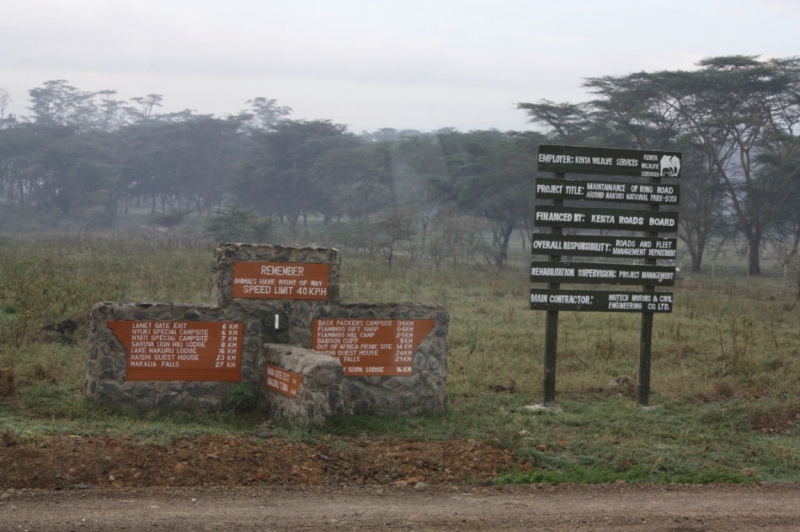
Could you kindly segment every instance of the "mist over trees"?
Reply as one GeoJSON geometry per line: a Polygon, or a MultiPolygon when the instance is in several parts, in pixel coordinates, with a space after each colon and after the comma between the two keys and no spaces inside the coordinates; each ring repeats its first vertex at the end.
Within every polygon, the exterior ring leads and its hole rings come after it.
{"type": "Polygon", "coordinates": [[[481,261],[501,267],[507,263],[515,233],[529,240],[535,199],[536,155],[540,142],[684,152],[680,230],[694,270],[699,270],[710,247],[733,242],[746,249],[750,275],[761,273],[760,258],[766,244],[781,250],[787,262],[797,256],[800,238],[800,58],[762,59],[748,55],[706,58],[692,71],[647,72],[587,79],[584,86],[593,98],[583,103],[541,101],[517,104],[538,131],[513,132],[440,130],[433,132],[385,130],[358,134],[328,120],[293,120],[291,108],[265,97],[251,98],[236,115],[220,117],[193,112],[161,113],[162,95],[152,94],[121,101],[114,90],[85,92],[62,80],[49,81],[29,91],[26,117],[6,114],[10,94],[0,88],[0,232],[18,228],[21,220],[46,219],[51,226],[68,223],[91,229],[113,229],[136,215],[164,228],[186,226],[220,239],[268,239],[270,232],[282,227],[299,239],[330,243],[370,254],[382,253],[390,262],[400,251],[412,261],[425,255],[436,264],[481,261]]]}

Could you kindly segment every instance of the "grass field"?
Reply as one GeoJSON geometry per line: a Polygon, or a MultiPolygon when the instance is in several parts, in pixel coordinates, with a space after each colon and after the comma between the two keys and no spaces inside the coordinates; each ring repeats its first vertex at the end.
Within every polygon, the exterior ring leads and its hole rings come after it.
{"type": "MultiPolygon", "coordinates": [[[[675,312],[656,316],[653,336],[652,411],[635,406],[640,315],[592,313],[561,313],[557,384],[559,411],[528,411],[522,407],[541,401],[545,314],[528,310],[527,254],[516,249],[514,265],[504,270],[477,265],[439,267],[397,260],[390,270],[383,260],[344,255],[341,298],[352,301],[417,301],[441,303],[450,312],[448,410],[443,416],[416,418],[360,417],[336,420],[327,431],[310,433],[289,427],[282,429],[286,438],[328,439],[343,435],[396,435],[419,439],[465,438],[488,442],[536,459],[537,469],[501,472],[497,482],[608,482],[620,479],[640,482],[795,481],[800,473],[800,381],[800,316],[795,287],[783,284],[782,270],[766,261],[764,277],[745,278],[745,263],[722,259],[699,274],[687,274],[676,288],[675,312]]],[[[61,433],[130,435],[142,441],[170,441],[183,436],[212,433],[253,433],[260,420],[257,414],[198,416],[160,412],[120,413],[89,404],[82,395],[86,350],[88,309],[97,301],[163,301],[208,303],[213,245],[178,237],[73,235],[57,237],[0,238],[0,367],[13,366],[17,381],[16,395],[0,400],[0,431],[12,431],[26,441],[61,433]]]]}

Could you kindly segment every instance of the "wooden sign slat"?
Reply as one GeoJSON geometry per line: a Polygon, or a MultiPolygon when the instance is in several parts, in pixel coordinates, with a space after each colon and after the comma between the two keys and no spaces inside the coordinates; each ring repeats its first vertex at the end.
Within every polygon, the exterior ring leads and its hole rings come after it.
{"type": "Polygon", "coordinates": [[[577,207],[549,206],[536,205],[535,210],[534,225],[541,227],[554,227],[596,229],[605,230],[623,230],[676,233],[678,229],[678,212],[658,212],[639,210],[591,208],[577,207]]]}
{"type": "Polygon", "coordinates": [[[561,311],[623,312],[672,313],[673,294],[669,292],[646,293],[640,292],[587,290],[531,289],[530,294],[530,310],[561,311]]]}
{"type": "Polygon", "coordinates": [[[567,283],[590,284],[639,285],[673,286],[675,281],[675,266],[658,266],[626,264],[607,264],[566,262],[532,261],[530,281],[536,283],[567,283]]]}
{"type": "Polygon", "coordinates": [[[649,258],[673,260],[677,258],[677,238],[651,238],[620,236],[577,235],[546,234],[534,233],[532,243],[532,254],[537,255],[553,255],[614,258],[649,258]]]}
{"type": "Polygon", "coordinates": [[[636,150],[575,146],[549,145],[541,144],[538,150],[538,170],[548,172],[627,176],[638,177],[666,177],[677,178],[681,177],[681,168],[682,156],[680,152],[649,150],[636,150]]]}
{"type": "Polygon", "coordinates": [[[657,184],[659,185],[586,180],[570,180],[547,178],[536,178],[536,199],[552,199],[649,204],[679,205],[680,185],[675,185],[657,184]]]}

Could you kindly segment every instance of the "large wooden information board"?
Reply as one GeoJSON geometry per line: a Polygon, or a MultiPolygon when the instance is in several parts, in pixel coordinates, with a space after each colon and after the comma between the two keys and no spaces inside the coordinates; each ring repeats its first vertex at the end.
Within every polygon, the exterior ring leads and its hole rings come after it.
{"type": "Polygon", "coordinates": [[[330,272],[330,264],[296,263],[282,263],[239,261],[233,263],[233,276],[232,295],[236,298],[265,299],[322,300],[327,300],[329,296],[330,272]]]}
{"type": "Polygon", "coordinates": [[[235,382],[241,380],[241,352],[243,324],[234,322],[139,321],[110,321],[108,325],[127,351],[126,381],[222,381],[235,382]]]}
{"type": "Polygon", "coordinates": [[[335,357],[341,362],[344,368],[344,376],[410,376],[413,372],[413,352],[419,344],[431,331],[435,325],[435,320],[394,320],[372,319],[316,319],[313,326],[313,349],[323,354],[335,357]]]}
{"type": "Polygon", "coordinates": [[[539,177],[536,181],[537,199],[552,199],[553,205],[534,206],[534,225],[550,229],[549,234],[537,234],[532,239],[532,253],[549,256],[549,261],[532,261],[530,282],[548,284],[548,289],[530,289],[530,309],[547,311],[545,330],[544,405],[552,405],[555,399],[558,322],[560,311],[636,312],[642,313],[639,374],[637,402],[644,407],[649,401],[651,340],[654,313],[672,312],[673,293],[656,292],[656,287],[675,285],[676,266],[658,266],[658,259],[675,260],[678,241],[659,237],[659,233],[678,233],[679,212],[660,210],[661,206],[678,207],[680,200],[680,186],[661,182],[663,178],[681,177],[682,155],[677,152],[541,144],[538,149],[537,170],[555,172],[554,178],[539,177]],[[561,290],[561,283],[616,285],[643,285],[643,292],[561,290]],[[573,255],[593,257],[643,259],[646,264],[604,263],[561,261],[573,255]],[[648,178],[648,182],[607,181],[591,179],[566,179],[566,173],[592,174],[648,178]],[[641,236],[565,235],[564,228],[606,231],[628,231],[646,234],[641,236]],[[564,206],[565,201],[645,204],[637,209],[564,206]]]}

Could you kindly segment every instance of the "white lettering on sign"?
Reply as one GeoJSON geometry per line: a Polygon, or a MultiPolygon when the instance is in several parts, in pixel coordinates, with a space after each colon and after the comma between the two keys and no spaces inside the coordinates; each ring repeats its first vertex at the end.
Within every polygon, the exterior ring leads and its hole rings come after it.
{"type": "Polygon", "coordinates": [[[543,163],[566,164],[572,164],[574,161],[574,157],[567,155],[543,154],[539,154],[539,162],[543,163]]]}
{"type": "Polygon", "coordinates": [[[603,252],[607,251],[611,248],[610,244],[605,243],[589,242],[564,242],[564,250],[571,251],[596,251],[603,252]]]}
{"type": "Polygon", "coordinates": [[[604,183],[592,182],[588,182],[587,185],[587,190],[603,191],[608,192],[625,192],[625,184],[604,183]]]}
{"type": "Polygon", "coordinates": [[[674,273],[670,272],[642,272],[642,279],[651,280],[655,280],[661,282],[665,280],[674,280],[674,273]]]}
{"type": "Polygon", "coordinates": [[[564,187],[563,185],[553,185],[537,184],[537,193],[548,194],[561,194],[564,187]]]}
{"type": "Polygon", "coordinates": [[[625,199],[629,200],[630,201],[645,201],[643,202],[649,201],[649,198],[647,194],[640,194],[630,193],[625,195],[625,199]]]}
{"type": "Polygon", "coordinates": [[[578,277],[599,278],[606,278],[611,279],[616,278],[616,270],[597,269],[593,269],[587,268],[585,269],[579,269],[578,273],[578,277]]]}
{"type": "Polygon", "coordinates": [[[573,268],[556,268],[548,267],[544,268],[536,267],[531,268],[531,276],[555,276],[570,277],[574,277],[575,271],[573,268]]]}
{"type": "Polygon", "coordinates": [[[644,256],[647,250],[639,248],[615,247],[612,253],[615,256],[644,256]]]}
{"type": "Polygon", "coordinates": [[[642,310],[642,303],[618,302],[613,302],[609,301],[608,306],[608,310],[642,310]]]}
{"type": "Polygon", "coordinates": [[[638,225],[644,225],[644,217],[626,216],[619,216],[619,224],[638,225]]]}
{"type": "Polygon", "coordinates": [[[548,299],[549,303],[576,305],[591,305],[594,296],[582,295],[552,294],[551,294],[548,299]]]}
{"type": "Polygon", "coordinates": [[[676,257],[677,250],[671,249],[649,249],[647,255],[649,257],[659,257],[672,258],[676,257]]]}
{"type": "Polygon", "coordinates": [[[261,265],[261,274],[264,275],[287,276],[295,276],[300,277],[304,275],[304,267],[298,266],[265,265],[261,265]]]}
{"type": "Polygon", "coordinates": [[[548,221],[571,222],[573,219],[573,213],[548,212],[536,211],[536,220],[541,221],[548,221]]]}
{"type": "Polygon", "coordinates": [[[675,220],[670,218],[655,218],[651,217],[649,220],[649,226],[672,227],[675,225],[675,220]]]}

